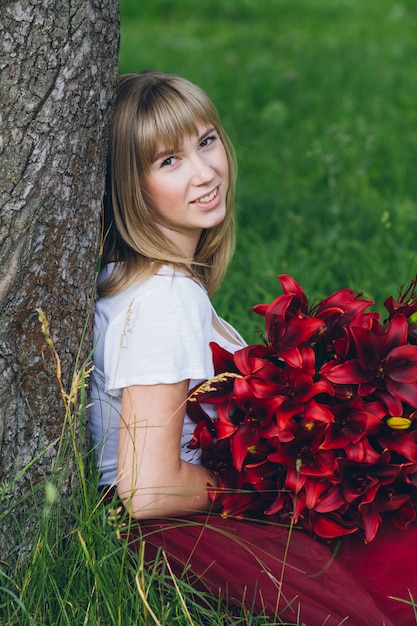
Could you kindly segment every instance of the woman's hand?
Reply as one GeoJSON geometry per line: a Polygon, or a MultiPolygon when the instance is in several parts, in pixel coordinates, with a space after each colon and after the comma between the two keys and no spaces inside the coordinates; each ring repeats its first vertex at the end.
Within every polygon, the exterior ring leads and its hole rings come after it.
{"type": "Polygon", "coordinates": [[[207,490],[208,484],[216,486],[215,477],[200,465],[190,464],[180,459],[180,443],[189,385],[189,380],[173,384],[147,385],[136,385],[123,389],[118,461],[118,493],[129,513],[136,519],[177,516],[210,510],[211,504],[207,490]]]}

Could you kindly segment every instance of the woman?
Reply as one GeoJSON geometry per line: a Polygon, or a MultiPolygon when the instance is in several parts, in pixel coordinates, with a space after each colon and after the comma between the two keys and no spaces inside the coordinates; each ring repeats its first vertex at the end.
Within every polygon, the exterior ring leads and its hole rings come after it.
{"type": "MultiPolygon", "coordinates": [[[[100,468],[100,485],[106,492],[114,488],[129,514],[140,522],[132,525],[128,539],[132,548],[138,548],[141,538],[145,538],[145,558],[152,560],[160,547],[164,548],[175,573],[179,576],[185,571],[195,587],[208,590],[233,604],[244,604],[291,623],[301,620],[313,626],[320,624],[395,624],[356,579],[354,563],[346,571],[328,548],[295,531],[288,542],[288,529],[268,524],[225,519],[212,512],[207,487],[216,487],[216,478],[201,465],[198,453],[187,447],[195,427],[185,412],[189,391],[201,381],[213,377],[214,371],[209,343],[214,341],[233,353],[245,344],[237,332],[217,316],[208,298],[220,283],[233,251],[235,166],[233,151],[213,104],[198,87],[179,77],[150,72],[120,77],[110,138],[103,260],[95,322],[95,344],[91,418],[91,430],[100,468]]],[[[400,604],[390,601],[395,615],[400,604]]]]}

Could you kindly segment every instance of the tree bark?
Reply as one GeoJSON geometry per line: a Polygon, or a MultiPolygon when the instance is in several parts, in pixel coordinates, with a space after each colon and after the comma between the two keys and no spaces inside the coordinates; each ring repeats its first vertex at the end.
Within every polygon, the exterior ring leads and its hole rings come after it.
{"type": "MultiPolygon", "coordinates": [[[[49,323],[51,336],[60,361],[63,389],[70,390],[73,373],[91,349],[91,327],[95,274],[100,234],[100,218],[104,181],[107,132],[117,71],[119,32],[118,0],[1,0],[0,15],[0,181],[0,560],[22,545],[22,534],[33,536],[33,499],[25,500],[22,494],[36,493],[35,487],[51,474],[65,417],[55,364],[38,320],[37,308],[42,309],[49,323]],[[22,527],[14,512],[18,501],[20,518],[28,522],[22,527]]],[[[77,426],[76,436],[81,446],[89,441],[86,428],[77,426]]]]}

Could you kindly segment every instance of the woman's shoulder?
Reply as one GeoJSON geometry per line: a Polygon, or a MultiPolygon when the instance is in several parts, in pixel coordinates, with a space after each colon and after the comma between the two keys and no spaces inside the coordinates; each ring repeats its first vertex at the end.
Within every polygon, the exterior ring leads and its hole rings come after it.
{"type": "Polygon", "coordinates": [[[191,315],[208,315],[211,310],[211,304],[209,298],[205,289],[189,275],[179,270],[169,267],[164,266],[144,283],[142,288],[138,293],[138,300],[144,307],[146,302],[152,307],[160,307],[162,312],[172,312],[176,311],[177,315],[187,318],[191,315]]]}
{"type": "MultiPolygon", "coordinates": [[[[168,265],[163,265],[155,271],[135,279],[129,282],[128,286],[118,292],[119,293],[140,289],[140,291],[153,286],[156,284],[160,285],[172,283],[183,288],[198,288],[206,292],[203,286],[195,279],[183,269],[178,268],[168,265]]],[[[105,265],[101,270],[99,274],[98,281],[99,285],[109,278],[112,273],[117,270],[117,263],[111,262],[105,265]]]]}
{"type": "Polygon", "coordinates": [[[143,299],[149,298],[166,299],[170,301],[178,299],[183,300],[188,300],[194,302],[210,302],[206,291],[202,285],[184,271],[170,266],[163,266],[155,273],[143,281],[138,281],[136,285],[132,285],[132,293],[135,293],[143,299]]]}
{"type": "MultiPolygon", "coordinates": [[[[161,307],[166,308],[175,304],[193,308],[207,307],[211,306],[207,293],[203,286],[182,270],[177,269],[170,266],[162,266],[153,274],[145,278],[139,278],[120,291],[112,295],[99,298],[97,306],[101,308],[111,309],[114,313],[119,310],[135,304],[140,305],[142,309],[148,305],[156,311],[161,307]]],[[[106,279],[114,269],[114,264],[109,264],[100,273],[99,282],[106,279]]]]}

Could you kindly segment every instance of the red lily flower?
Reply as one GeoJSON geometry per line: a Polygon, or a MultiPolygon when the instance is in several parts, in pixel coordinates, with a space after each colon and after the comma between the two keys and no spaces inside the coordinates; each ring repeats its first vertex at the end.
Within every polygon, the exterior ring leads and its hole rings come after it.
{"type": "MultiPolygon", "coordinates": [[[[318,502],[322,501],[326,498],[328,502],[332,499],[332,507],[330,510],[337,508],[345,503],[343,497],[339,497],[336,501],[332,498],[336,493],[334,486],[328,483],[327,479],[319,478],[310,478],[305,484],[304,488],[305,496],[305,506],[309,509],[317,509],[318,502]],[[329,499],[329,494],[331,491],[330,497],[329,499]]],[[[339,492],[341,495],[341,490],[336,488],[339,492]]]]}
{"type": "Polygon", "coordinates": [[[234,362],[236,370],[237,371],[244,375],[258,375],[263,376],[266,380],[271,381],[279,378],[281,369],[276,362],[271,362],[271,360],[274,356],[274,353],[271,347],[262,345],[252,345],[237,351],[234,356],[234,362]]]}
{"type": "Polygon", "coordinates": [[[398,314],[393,317],[386,333],[379,333],[358,327],[349,328],[356,347],[357,358],[341,363],[328,362],[322,366],[321,372],[329,381],[339,384],[358,384],[358,394],[364,397],[378,390],[378,394],[389,410],[395,414],[399,413],[401,400],[417,409],[417,346],[406,345],[407,335],[407,321],[404,315],[398,314]]]}
{"type": "Polygon", "coordinates": [[[247,492],[238,487],[235,491],[229,492],[216,491],[215,496],[212,496],[212,499],[215,504],[221,504],[222,508],[221,517],[234,517],[238,519],[242,519],[248,510],[254,507],[254,492],[251,491],[247,492]]]}
{"type": "Polygon", "coordinates": [[[229,442],[226,439],[220,442],[216,440],[215,448],[207,448],[202,450],[202,454],[201,461],[204,466],[205,467],[221,476],[226,472],[234,471],[232,465],[229,442]]]}
{"type": "Polygon", "coordinates": [[[331,410],[324,405],[315,402],[314,397],[320,394],[327,394],[331,397],[334,393],[332,385],[324,379],[314,382],[313,377],[315,373],[315,362],[314,353],[311,348],[300,348],[299,352],[300,360],[300,368],[294,368],[287,366],[279,370],[280,375],[275,377],[269,375],[268,380],[264,380],[265,371],[259,372],[262,378],[254,377],[236,380],[235,385],[236,400],[240,406],[250,403],[255,398],[269,398],[270,415],[275,414],[277,419],[279,430],[285,430],[288,422],[293,416],[298,415],[313,421],[327,422],[335,420],[331,410]]]}
{"type": "Polygon", "coordinates": [[[248,417],[248,419],[256,419],[260,424],[262,428],[268,427],[270,424],[276,411],[285,399],[283,395],[279,393],[281,387],[256,376],[250,376],[235,380],[234,393],[236,402],[239,407],[248,417]]]}
{"type": "Polygon", "coordinates": [[[327,486],[327,490],[322,493],[315,503],[313,508],[316,512],[321,513],[329,513],[335,511],[341,511],[348,508],[346,501],[343,494],[342,488],[340,484],[327,486]]]}
{"type": "Polygon", "coordinates": [[[381,516],[378,512],[374,502],[372,501],[368,502],[366,501],[360,503],[358,507],[362,518],[362,522],[364,531],[364,542],[368,543],[374,539],[377,532],[382,522],[381,516]]]}
{"type": "Polygon", "coordinates": [[[379,313],[373,312],[365,313],[365,310],[375,302],[372,300],[361,299],[361,294],[356,293],[350,289],[342,289],[322,300],[319,304],[314,307],[314,315],[325,321],[328,329],[334,331],[331,333],[334,337],[334,332],[337,327],[339,330],[345,326],[358,326],[369,327],[369,321],[373,319],[380,319],[379,313]]]}
{"type": "Polygon", "coordinates": [[[357,499],[366,502],[372,501],[381,485],[386,485],[394,482],[401,470],[401,466],[390,464],[390,453],[385,449],[374,463],[359,463],[340,458],[337,461],[344,496],[347,502],[352,502],[357,499]]]}
{"type": "Polygon", "coordinates": [[[214,424],[216,432],[217,438],[221,440],[232,437],[237,431],[239,426],[243,421],[243,417],[241,413],[239,413],[239,417],[235,416],[235,408],[237,412],[236,404],[233,398],[229,398],[226,402],[218,407],[218,419],[215,420],[214,424]]]}
{"type": "Polygon", "coordinates": [[[316,318],[307,316],[307,300],[305,294],[299,285],[290,276],[282,275],[279,278],[285,294],[280,296],[268,305],[257,305],[252,309],[256,313],[265,316],[268,342],[277,356],[285,360],[290,366],[297,367],[300,361],[298,347],[310,341],[320,328],[324,328],[324,322],[316,318]]]}
{"type": "MultiPolygon", "coordinates": [[[[308,310],[308,301],[305,292],[297,282],[289,275],[282,274],[278,276],[283,292],[283,296],[278,297],[274,302],[278,304],[278,300],[282,306],[282,308],[277,308],[277,312],[280,316],[285,317],[288,311],[288,315],[296,315],[300,312],[307,314],[308,310]]],[[[272,306],[262,304],[253,306],[253,311],[261,315],[265,315],[268,309],[272,306]]]]}
{"type": "Polygon", "coordinates": [[[396,494],[391,500],[395,503],[395,507],[390,514],[390,521],[395,527],[401,530],[405,530],[410,523],[415,521],[417,516],[415,507],[409,494],[405,495],[396,494]],[[401,506],[397,506],[399,502],[401,502],[401,506]]]}
{"type": "Polygon", "coordinates": [[[207,425],[207,423],[202,420],[197,425],[194,431],[192,441],[188,445],[189,448],[192,449],[200,448],[202,450],[209,450],[215,448],[215,443],[214,439],[211,425],[207,425]]]}
{"type": "Polygon", "coordinates": [[[400,516],[404,519],[409,516],[406,512],[408,509],[411,516],[409,521],[415,518],[415,514],[414,507],[412,507],[413,511],[409,510],[409,505],[411,502],[410,495],[405,493],[399,493],[394,490],[391,485],[380,489],[375,500],[375,504],[379,513],[403,510],[400,516]]]}
{"type": "Polygon", "coordinates": [[[358,531],[359,527],[359,519],[353,519],[347,518],[338,512],[333,512],[325,514],[319,514],[312,510],[307,527],[309,527],[320,537],[330,539],[354,533],[358,531]]]}
{"type": "Polygon", "coordinates": [[[322,440],[325,425],[317,424],[311,429],[300,428],[294,440],[284,444],[276,452],[272,452],[268,457],[269,461],[282,464],[287,466],[287,474],[285,483],[285,487],[293,490],[297,493],[305,483],[307,477],[323,477],[328,478],[332,481],[337,482],[335,474],[336,464],[336,457],[333,452],[320,450],[320,444],[322,440]]]}
{"type": "Polygon", "coordinates": [[[216,375],[225,372],[238,372],[237,371],[234,361],[234,355],[216,343],[211,341],[210,346],[212,353],[213,363],[216,375]]]}
{"type": "MultiPolygon", "coordinates": [[[[244,477],[245,483],[252,485],[257,489],[264,492],[271,487],[272,483],[276,487],[275,477],[276,479],[277,470],[276,466],[267,460],[268,450],[264,443],[259,441],[259,444],[251,449],[250,448],[244,470],[244,477]],[[253,459],[259,456],[259,460],[253,463],[253,459]]],[[[275,498],[275,490],[273,493],[275,498]]]]}
{"type": "Polygon", "coordinates": [[[257,421],[247,421],[245,420],[235,432],[231,438],[230,443],[230,447],[234,466],[237,471],[241,471],[243,467],[243,464],[248,454],[249,448],[253,447],[259,440],[260,435],[257,421]]]}
{"type": "Polygon", "coordinates": [[[346,446],[343,451],[349,461],[360,463],[375,463],[379,457],[380,453],[373,447],[367,438],[366,438],[356,443],[352,443],[346,446]]]}
{"type": "Polygon", "coordinates": [[[283,290],[284,294],[291,294],[297,296],[300,308],[307,311],[308,305],[308,301],[306,295],[304,291],[294,278],[289,275],[281,274],[277,277],[280,283],[283,290]]]}
{"type": "Polygon", "coordinates": [[[326,322],[325,332],[321,336],[322,340],[324,335],[331,342],[343,335],[345,327],[356,326],[366,328],[370,328],[374,320],[380,321],[380,317],[379,313],[373,312],[364,312],[368,307],[374,303],[372,300],[365,300],[360,298],[361,294],[357,294],[349,289],[343,289],[320,301],[318,305],[314,307],[314,315],[326,322]]]}
{"type": "Polygon", "coordinates": [[[334,422],[329,424],[325,434],[324,441],[322,445],[323,449],[334,449],[343,448],[352,443],[356,443],[372,434],[376,433],[380,425],[381,417],[366,410],[366,406],[360,397],[355,397],[350,401],[345,403],[333,405],[331,409],[334,416],[334,422]]]}

